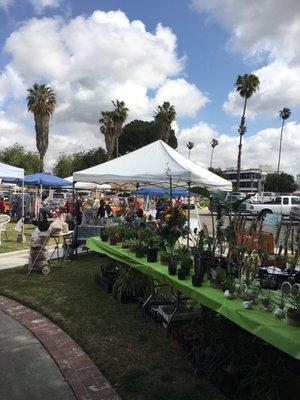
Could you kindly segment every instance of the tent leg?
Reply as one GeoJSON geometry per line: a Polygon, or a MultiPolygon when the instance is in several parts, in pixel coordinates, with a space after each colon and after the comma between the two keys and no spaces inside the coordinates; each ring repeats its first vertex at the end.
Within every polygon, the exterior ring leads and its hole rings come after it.
{"type": "Polygon", "coordinates": [[[24,179],[22,182],[22,213],[21,211],[22,219],[21,236],[21,242],[24,243],[26,242],[25,231],[25,215],[24,198],[24,179]]]}
{"type": "Polygon", "coordinates": [[[188,227],[187,244],[187,248],[189,251],[190,245],[190,194],[191,182],[188,182],[188,227]]]}
{"type": "Polygon", "coordinates": [[[173,198],[172,193],[172,179],[171,175],[169,179],[170,181],[170,200],[172,204],[172,196],[173,198]]]}

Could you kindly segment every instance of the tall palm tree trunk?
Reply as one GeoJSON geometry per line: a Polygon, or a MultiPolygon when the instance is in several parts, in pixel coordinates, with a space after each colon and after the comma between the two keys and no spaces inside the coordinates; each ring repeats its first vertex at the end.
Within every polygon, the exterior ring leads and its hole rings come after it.
{"type": "Polygon", "coordinates": [[[282,140],[284,124],[285,120],[283,118],[282,123],[280,138],[280,144],[279,149],[278,162],[277,171],[277,175],[279,174],[281,158],[282,144],[282,140]]]}
{"type": "Polygon", "coordinates": [[[210,162],[210,168],[212,168],[212,164],[214,149],[214,147],[212,147],[211,155],[210,162]]]}
{"type": "Polygon", "coordinates": [[[236,185],[236,189],[239,190],[240,182],[241,161],[242,147],[243,129],[245,125],[245,117],[247,102],[247,97],[245,97],[244,104],[243,113],[241,118],[240,129],[240,137],[238,149],[237,171],[237,178],[236,185]]]}

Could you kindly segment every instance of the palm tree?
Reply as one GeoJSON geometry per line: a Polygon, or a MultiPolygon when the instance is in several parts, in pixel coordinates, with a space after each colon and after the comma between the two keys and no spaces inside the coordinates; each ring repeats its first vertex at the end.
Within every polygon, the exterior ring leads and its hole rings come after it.
{"type": "Polygon", "coordinates": [[[281,131],[280,138],[279,152],[278,161],[277,171],[277,175],[279,174],[280,164],[281,159],[282,141],[283,131],[285,122],[291,115],[291,110],[288,108],[283,108],[283,109],[279,111],[279,115],[280,119],[282,119],[281,131]]]}
{"type": "Polygon", "coordinates": [[[187,146],[189,152],[188,155],[189,160],[190,158],[190,153],[194,146],[194,143],[193,142],[189,142],[188,141],[187,146]]]}
{"type": "Polygon", "coordinates": [[[171,129],[171,123],[175,120],[176,116],[176,112],[174,106],[170,105],[170,103],[168,102],[164,102],[162,106],[158,106],[155,112],[154,117],[155,121],[159,126],[160,133],[159,134],[160,139],[168,143],[170,137],[171,129]]]}
{"type": "Polygon", "coordinates": [[[210,168],[212,168],[212,163],[214,150],[217,145],[219,144],[217,139],[215,139],[213,138],[211,142],[210,143],[210,144],[212,148],[211,153],[210,164],[210,168]]]}
{"type": "Polygon", "coordinates": [[[240,124],[238,130],[240,138],[239,143],[238,149],[237,172],[237,179],[236,184],[237,190],[239,189],[240,181],[241,162],[242,144],[242,140],[243,136],[246,132],[245,121],[245,116],[246,112],[247,102],[252,96],[259,88],[260,83],[259,79],[256,75],[252,74],[246,74],[242,75],[239,75],[237,79],[235,84],[236,90],[240,95],[240,96],[244,98],[244,104],[243,111],[240,124]]]}
{"type": "Polygon", "coordinates": [[[111,113],[111,115],[113,123],[113,132],[116,145],[116,156],[117,158],[119,154],[118,149],[118,141],[122,133],[122,128],[124,123],[127,118],[129,109],[126,106],[124,101],[123,101],[115,100],[117,101],[112,101],[113,105],[115,108],[111,113]]]}
{"type": "Polygon", "coordinates": [[[27,97],[27,103],[28,111],[34,114],[35,127],[36,135],[36,143],[38,151],[39,152],[42,166],[42,171],[44,168],[44,157],[46,153],[48,147],[49,141],[49,127],[50,119],[54,111],[56,104],[56,96],[52,88],[44,84],[38,85],[40,84],[35,83],[32,88],[28,89],[29,94],[27,97]]]}
{"type": "Polygon", "coordinates": [[[112,156],[115,144],[115,139],[113,129],[112,111],[104,111],[100,113],[102,117],[99,120],[100,128],[100,132],[104,135],[105,139],[105,143],[107,152],[107,156],[109,160],[113,157],[112,156]]]}

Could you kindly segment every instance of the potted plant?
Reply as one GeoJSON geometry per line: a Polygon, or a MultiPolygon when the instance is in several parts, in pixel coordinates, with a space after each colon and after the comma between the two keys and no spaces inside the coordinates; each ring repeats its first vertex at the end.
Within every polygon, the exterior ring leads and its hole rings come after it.
{"type": "Polygon", "coordinates": [[[164,250],[160,254],[160,263],[163,265],[168,265],[169,263],[170,257],[170,253],[164,250]]]}
{"type": "Polygon", "coordinates": [[[135,248],[135,256],[138,258],[143,258],[145,255],[145,243],[141,240],[137,240],[135,248]]]}
{"type": "Polygon", "coordinates": [[[197,257],[195,258],[194,259],[195,263],[194,264],[194,274],[192,277],[192,282],[193,286],[198,287],[200,287],[202,284],[204,277],[204,271],[205,273],[204,265],[203,265],[201,257],[197,257]]]}
{"type": "Polygon", "coordinates": [[[117,227],[113,227],[111,226],[106,228],[106,232],[109,237],[110,246],[111,245],[116,245],[118,243],[117,236],[117,227]]]}
{"type": "Polygon", "coordinates": [[[296,283],[292,285],[288,282],[286,282],[282,285],[282,289],[283,296],[285,296],[287,300],[287,303],[292,306],[287,310],[286,316],[287,320],[287,324],[291,326],[300,327],[300,284],[296,283]]]}
{"type": "Polygon", "coordinates": [[[186,274],[186,270],[182,268],[179,268],[178,271],[178,279],[181,280],[185,280],[186,274]]]}
{"type": "Polygon", "coordinates": [[[156,236],[152,236],[148,238],[147,245],[147,262],[153,263],[157,262],[158,256],[158,252],[159,238],[156,236]]]}
{"type": "Polygon", "coordinates": [[[185,270],[186,271],[186,275],[189,275],[190,273],[190,269],[192,268],[194,264],[193,259],[190,254],[187,254],[182,258],[181,263],[181,269],[185,270]]]}
{"type": "Polygon", "coordinates": [[[106,229],[104,229],[100,231],[100,237],[103,242],[108,242],[109,238],[109,236],[106,229]]]}
{"type": "Polygon", "coordinates": [[[178,258],[177,253],[176,255],[173,251],[172,253],[169,253],[168,268],[169,274],[172,275],[176,275],[177,270],[178,258]]]}

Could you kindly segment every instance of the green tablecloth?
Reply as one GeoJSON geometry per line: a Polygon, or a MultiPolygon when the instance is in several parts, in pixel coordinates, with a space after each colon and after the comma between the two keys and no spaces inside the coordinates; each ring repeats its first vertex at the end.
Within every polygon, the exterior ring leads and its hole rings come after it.
{"type": "Polygon", "coordinates": [[[221,314],[237,324],[241,327],[297,359],[300,360],[300,328],[288,326],[285,320],[280,320],[274,317],[272,313],[262,311],[256,305],[250,310],[243,309],[242,300],[238,299],[229,300],[223,297],[223,291],[209,287],[209,282],[205,282],[200,288],[193,287],[190,277],[183,281],[177,279],[177,276],[170,276],[168,273],[168,267],[157,263],[148,263],[146,258],[136,258],[133,253],[126,249],[122,249],[121,245],[111,246],[106,242],[102,242],[100,238],[89,238],[86,243],[89,249],[106,255],[121,262],[131,266],[136,269],[157,279],[162,283],[170,284],[179,291],[207,307],[221,314]]]}

